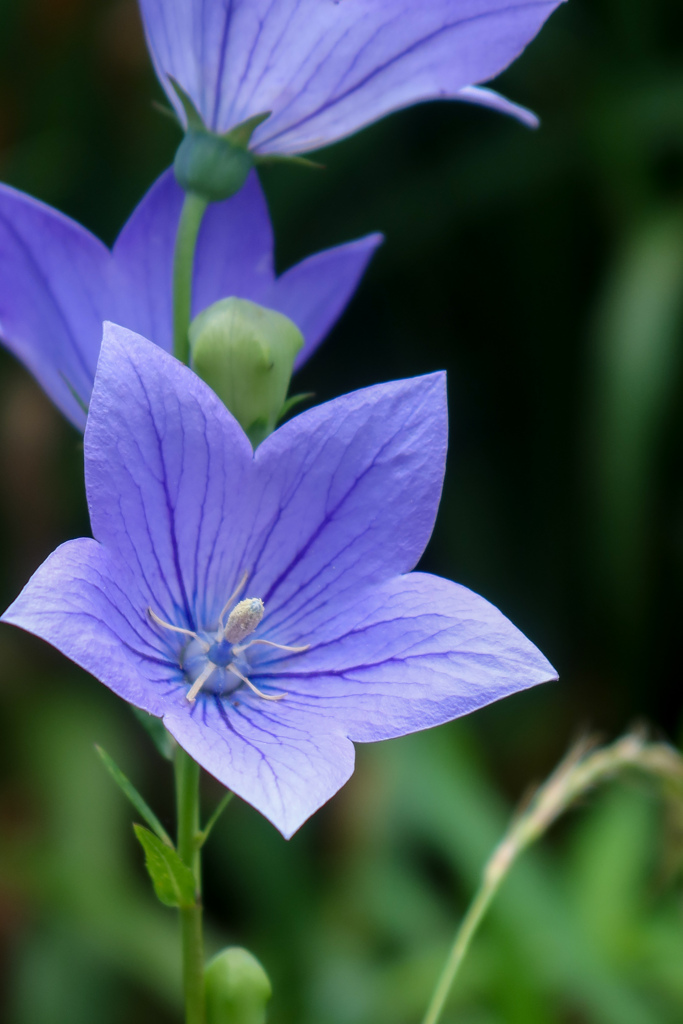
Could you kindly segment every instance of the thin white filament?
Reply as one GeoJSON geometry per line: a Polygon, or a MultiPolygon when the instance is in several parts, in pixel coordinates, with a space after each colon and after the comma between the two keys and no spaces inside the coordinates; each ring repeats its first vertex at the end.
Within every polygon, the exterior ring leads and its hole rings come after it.
{"type": "Polygon", "coordinates": [[[225,627],[224,622],[224,618],[226,613],[232,604],[243,591],[247,581],[249,573],[246,570],[236,588],[224,606],[219,618],[219,635],[223,635],[225,627]]]}
{"type": "Polygon", "coordinates": [[[186,700],[190,703],[194,703],[197,695],[203,686],[217,666],[211,662],[207,662],[207,664],[200,675],[196,680],[190,690],[186,695],[186,700]]]}
{"type": "Polygon", "coordinates": [[[244,645],[232,647],[232,651],[236,656],[242,653],[250,647],[256,644],[267,645],[282,650],[298,653],[310,649],[310,644],[299,646],[293,646],[285,645],[261,639],[255,639],[244,645]]]}
{"type": "Polygon", "coordinates": [[[269,695],[262,692],[245,676],[232,664],[228,666],[228,670],[234,674],[244,683],[257,695],[265,700],[278,701],[284,698],[287,694],[269,695]]]}
{"type": "Polygon", "coordinates": [[[153,621],[162,628],[189,636],[197,641],[203,647],[205,652],[210,649],[210,645],[200,637],[196,632],[169,624],[163,620],[155,613],[151,607],[148,607],[148,612],[153,621]]]}

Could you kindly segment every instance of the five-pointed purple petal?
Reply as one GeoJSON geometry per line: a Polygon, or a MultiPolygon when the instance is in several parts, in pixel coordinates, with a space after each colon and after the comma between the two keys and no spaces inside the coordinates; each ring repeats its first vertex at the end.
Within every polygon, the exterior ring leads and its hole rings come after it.
{"type": "Polygon", "coordinates": [[[353,743],[399,735],[443,722],[556,675],[546,659],[499,611],[463,586],[412,570],[430,536],[439,500],[446,449],[445,378],[440,374],[372,387],[307,411],[278,429],[254,452],[240,427],[206,384],[160,348],[120,327],[106,326],[85,437],[86,484],[94,538],[66,542],[41,566],[3,618],[47,640],[127,700],[159,717],[193,758],[290,835],[347,780],[353,769],[353,743]],[[157,624],[150,612],[170,625],[212,636],[218,628],[222,606],[247,572],[246,596],[262,598],[266,613],[253,638],[307,649],[293,652],[259,643],[240,654],[242,669],[265,696],[254,693],[233,674],[231,686],[206,684],[193,705],[188,702],[187,637],[157,624]]]}
{"type": "Polygon", "coordinates": [[[208,127],[222,133],[261,113],[272,115],[253,134],[252,147],[256,153],[297,153],[317,149],[351,134],[391,112],[428,99],[458,99],[491,106],[535,125],[535,116],[488,89],[479,90],[476,85],[494,78],[520,54],[562,0],[337,0],[139,0],[147,38],[158,76],[181,117],[183,112],[168,76],[184,87],[208,127]]]}
{"type": "MultiPolygon", "coordinates": [[[[78,224],[53,209],[9,187],[0,185],[0,339],[30,370],[53,401],[78,428],[83,429],[100,347],[103,320],[115,320],[144,335],[169,352],[172,345],[172,258],[183,195],[169,170],[152,186],[123,229],[112,251],[78,224]]],[[[194,314],[227,295],[249,299],[287,314],[301,328],[306,343],[297,360],[297,368],[309,357],[330,330],[351,297],[381,236],[375,234],[313,255],[276,278],[273,262],[273,236],[266,203],[255,173],[237,196],[209,207],[200,232],[195,265],[194,314]]]]}

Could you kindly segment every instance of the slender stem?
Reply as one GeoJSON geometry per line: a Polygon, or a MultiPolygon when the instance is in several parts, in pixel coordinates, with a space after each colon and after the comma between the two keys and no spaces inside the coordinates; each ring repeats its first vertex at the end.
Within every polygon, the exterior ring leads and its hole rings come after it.
{"type": "Polygon", "coordinates": [[[186,365],[189,361],[189,345],[188,332],[191,319],[194,257],[197,239],[204,214],[208,205],[207,201],[194,193],[187,193],[182,208],[176,239],[173,268],[173,354],[186,365]]]}
{"type": "Polygon", "coordinates": [[[175,766],[178,831],[177,840],[178,855],[193,871],[196,888],[196,903],[194,907],[180,910],[183,974],[185,1000],[186,1024],[205,1024],[203,935],[202,928],[201,880],[200,854],[197,839],[199,832],[199,784],[200,766],[179,746],[176,751],[175,766]]]}
{"type": "Polygon", "coordinates": [[[481,884],[458,930],[445,965],[432,995],[428,1009],[423,1020],[423,1024],[436,1024],[440,1017],[453,983],[469,948],[470,943],[499,886],[492,887],[481,884]]]}
{"type": "MultiPolygon", "coordinates": [[[[196,902],[194,907],[180,910],[181,935],[186,1024],[205,1024],[204,965],[202,918],[199,795],[200,766],[179,746],[175,754],[175,772],[178,832],[177,837],[177,851],[184,863],[191,868],[195,878],[196,902]]],[[[173,267],[173,353],[184,364],[189,364],[189,328],[191,319],[194,260],[197,238],[204,214],[208,205],[207,201],[193,193],[187,193],[182,207],[176,239],[173,267]]]]}
{"type": "Polygon", "coordinates": [[[641,733],[630,733],[607,747],[590,752],[592,744],[585,740],[575,746],[535,794],[527,806],[512,822],[506,834],[486,864],[478,890],[457,932],[449,954],[432,996],[422,1024],[436,1024],[440,1018],[450,991],[473,937],[487,910],[514,862],[529,845],[545,833],[554,821],[579,797],[598,783],[606,780],[624,768],[636,768],[664,781],[669,787],[674,787],[679,798],[683,798],[683,758],[674,748],[662,743],[647,743],[641,733]]]}

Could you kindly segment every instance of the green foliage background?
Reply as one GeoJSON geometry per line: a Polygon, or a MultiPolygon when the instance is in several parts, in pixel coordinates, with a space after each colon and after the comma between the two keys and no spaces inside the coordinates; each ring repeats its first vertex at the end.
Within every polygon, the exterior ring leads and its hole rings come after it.
{"type": "MultiPolygon", "coordinates": [[[[570,0],[496,86],[541,114],[539,133],[483,110],[441,102],[403,112],[321,154],[325,172],[273,169],[263,176],[276,229],[278,267],[284,268],[312,251],[379,228],[387,239],[350,309],[296,384],[323,399],[372,382],[448,368],[452,433],[449,472],[439,523],[423,567],[459,580],[493,600],[538,643],[560,670],[561,682],[508,700],[454,726],[360,750],[353,781],[288,844],[247,806],[232,803],[206,849],[206,885],[211,944],[245,943],[265,962],[275,986],[272,1020],[286,1024],[407,1024],[418,1019],[482,864],[529,783],[546,775],[579,731],[596,728],[611,736],[642,716],[674,742],[681,726],[681,563],[683,551],[681,364],[683,277],[683,13],[676,0],[570,0]]],[[[94,741],[108,748],[172,829],[171,774],[122,702],[38,642],[5,627],[0,634],[0,940],[3,1020],[11,1024],[81,1024],[179,1020],[179,972],[174,913],[154,903],[130,826],[130,813],[93,752],[94,741]]],[[[459,1024],[675,1024],[683,1018],[683,922],[680,881],[680,828],[647,786],[628,783],[594,796],[515,869],[472,951],[446,1019],[459,1024]]],[[[144,190],[173,157],[178,131],[151,106],[161,96],[147,62],[134,0],[0,0],[0,178],[66,211],[110,243],[144,190]]],[[[55,544],[87,531],[79,439],[9,356],[0,357],[0,591],[5,605],[55,544]]],[[[221,795],[206,779],[207,811],[221,795]]]]}

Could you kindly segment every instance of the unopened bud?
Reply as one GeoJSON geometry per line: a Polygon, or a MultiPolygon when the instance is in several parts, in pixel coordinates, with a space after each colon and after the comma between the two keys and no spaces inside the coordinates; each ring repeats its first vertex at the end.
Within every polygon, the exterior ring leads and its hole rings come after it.
{"type": "Polygon", "coordinates": [[[250,952],[240,947],[229,947],[222,951],[209,962],[205,969],[206,1024],[264,1024],[266,1017],[266,1005],[272,994],[272,989],[268,976],[259,962],[250,952]]]}
{"type": "Polygon", "coordinates": [[[253,159],[248,149],[234,145],[228,138],[201,129],[188,130],[175,156],[174,169],[176,180],[185,191],[197,194],[209,202],[224,200],[235,194],[242,188],[253,165],[253,159]]]}
{"type": "Polygon", "coordinates": [[[296,355],[304,343],[302,334],[293,322],[283,315],[247,300],[232,297],[217,302],[197,316],[191,324],[189,332],[191,363],[194,370],[219,396],[241,425],[255,447],[274,429],[284,405],[296,355]]]}

